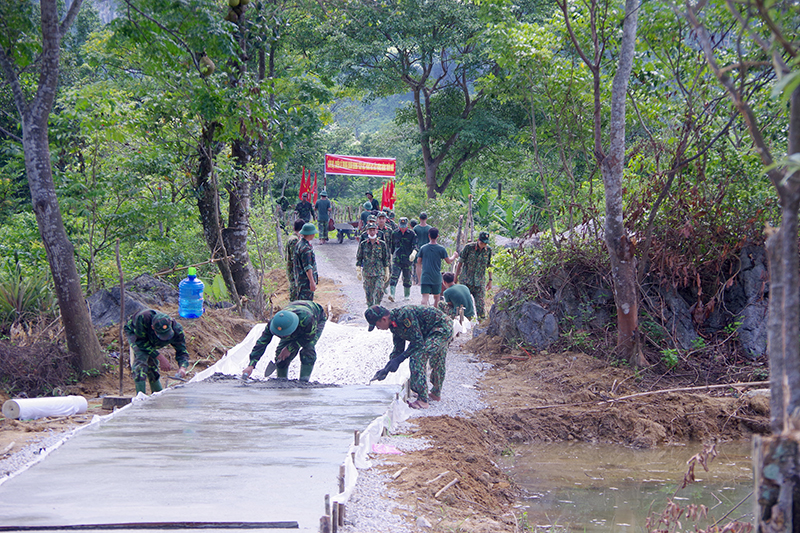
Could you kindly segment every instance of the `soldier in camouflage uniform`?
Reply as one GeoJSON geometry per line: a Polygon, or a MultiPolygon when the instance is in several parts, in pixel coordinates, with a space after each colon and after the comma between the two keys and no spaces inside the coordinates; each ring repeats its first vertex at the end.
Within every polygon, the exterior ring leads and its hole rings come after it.
{"type": "Polygon", "coordinates": [[[395,215],[394,211],[386,207],[385,210],[387,217],[386,225],[390,228],[391,232],[395,231],[399,228],[398,224],[394,220],[395,215]]]}
{"type": "Polygon", "coordinates": [[[296,217],[303,220],[307,223],[311,221],[313,214],[314,207],[308,199],[309,198],[308,193],[303,193],[301,201],[296,204],[295,209],[296,217]]]}
{"type": "Polygon", "coordinates": [[[318,280],[318,276],[315,255],[311,242],[316,234],[316,227],[310,223],[305,223],[299,233],[301,237],[296,247],[294,263],[294,277],[298,292],[297,300],[313,300],[314,294],[318,280]]]}
{"type": "Polygon", "coordinates": [[[404,298],[407,301],[410,297],[410,292],[412,283],[411,272],[412,261],[410,257],[415,248],[416,238],[416,234],[408,228],[408,219],[405,217],[401,217],[399,223],[399,229],[392,234],[391,248],[393,257],[391,278],[389,282],[389,300],[394,302],[396,285],[402,273],[403,278],[404,298]]]}
{"type": "Polygon", "coordinates": [[[491,271],[488,276],[488,282],[485,282],[485,275],[491,264],[492,251],[488,244],[490,235],[486,232],[480,232],[478,242],[466,244],[462,250],[455,274],[456,282],[467,286],[475,301],[475,310],[479,319],[485,318],[485,290],[490,290],[492,286],[491,271]]]}
{"type": "Polygon", "coordinates": [[[176,360],[179,366],[178,376],[185,377],[189,362],[184,333],[181,325],[167,315],[152,309],[147,309],[136,313],[124,327],[131,351],[131,366],[136,392],[146,393],[146,382],[149,381],[152,392],[162,391],[158,369],[160,361],[162,369],[170,370],[171,366],[168,360],[158,352],[159,348],[169,345],[174,347],[176,360]]]}
{"type": "Polygon", "coordinates": [[[298,299],[298,292],[297,285],[294,274],[294,264],[296,248],[300,238],[299,232],[302,228],[304,224],[303,219],[297,219],[294,223],[294,234],[289,237],[285,246],[286,266],[286,273],[289,285],[289,301],[294,301],[298,299]]]}
{"type": "MultiPolygon", "coordinates": [[[[368,224],[375,224],[377,228],[377,238],[382,241],[389,245],[391,241],[391,234],[388,228],[385,224],[382,225],[378,223],[378,218],[374,215],[370,215],[368,218],[368,224]]],[[[364,230],[360,236],[360,241],[362,242],[368,238],[368,234],[365,226],[364,230]]]]}
{"type": "Polygon", "coordinates": [[[356,255],[356,265],[358,272],[358,279],[363,279],[363,286],[365,291],[367,307],[380,304],[384,293],[384,285],[390,265],[390,256],[387,244],[377,237],[377,226],[372,223],[367,226],[368,238],[360,243],[356,255]]]}
{"type": "Polygon", "coordinates": [[[297,301],[289,304],[269,321],[250,353],[249,364],[243,371],[243,376],[249,376],[275,335],[281,339],[276,348],[275,366],[278,378],[286,378],[291,361],[299,354],[301,363],[299,380],[304,381],[309,381],[316,359],[315,346],[323,331],[327,317],[322,306],[312,301],[297,301]]]}
{"type": "Polygon", "coordinates": [[[365,311],[365,317],[369,324],[370,331],[376,327],[383,330],[391,330],[393,335],[394,349],[386,366],[375,374],[372,380],[382,380],[391,372],[396,371],[402,361],[410,357],[410,368],[411,372],[410,387],[417,395],[417,399],[409,403],[410,407],[417,409],[428,408],[428,399],[437,401],[441,399],[441,392],[445,375],[445,364],[447,348],[452,338],[453,330],[453,321],[438,308],[427,306],[409,305],[390,311],[382,306],[372,306],[365,311]],[[429,396],[427,392],[426,366],[430,363],[432,388],[429,396]],[[410,343],[406,349],[406,342],[410,343]]]}

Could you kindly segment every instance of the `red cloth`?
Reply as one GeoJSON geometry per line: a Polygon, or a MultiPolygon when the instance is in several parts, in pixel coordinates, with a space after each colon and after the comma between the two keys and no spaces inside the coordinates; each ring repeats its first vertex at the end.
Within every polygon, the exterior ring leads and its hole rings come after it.
{"type": "MultiPolygon", "coordinates": [[[[313,204],[311,205],[315,205],[317,200],[317,175],[315,171],[313,188],[311,191],[309,201],[313,204]]],[[[308,180],[310,184],[310,171],[309,173],[309,178],[308,180]]]]}
{"type": "Polygon", "coordinates": [[[308,191],[308,186],[306,182],[305,174],[305,170],[304,166],[302,167],[301,182],[299,190],[298,198],[302,200],[302,197],[304,193],[308,191]]]}

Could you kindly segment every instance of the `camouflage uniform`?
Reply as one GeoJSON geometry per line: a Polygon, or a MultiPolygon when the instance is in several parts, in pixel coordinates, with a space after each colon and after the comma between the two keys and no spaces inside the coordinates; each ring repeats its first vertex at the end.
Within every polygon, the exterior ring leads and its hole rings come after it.
{"type": "Polygon", "coordinates": [[[308,270],[312,270],[315,283],[318,283],[318,276],[315,255],[312,246],[308,240],[301,238],[296,246],[294,264],[294,278],[297,285],[297,300],[304,300],[313,301],[314,293],[310,288],[310,284],[306,272],[308,270]]]}
{"type": "MultiPolygon", "coordinates": [[[[279,355],[283,348],[287,348],[290,356],[282,361],[276,361],[279,376],[284,377],[292,360],[297,356],[299,351],[301,364],[313,366],[316,360],[315,346],[323,331],[327,316],[322,306],[312,301],[296,301],[287,305],[283,310],[295,313],[299,320],[298,325],[293,333],[285,337],[281,337],[275,352],[279,355]]],[[[255,367],[273,338],[269,322],[251,352],[249,364],[255,367]]]]}
{"type": "MultiPolygon", "coordinates": [[[[387,247],[391,242],[391,232],[389,226],[384,226],[384,229],[378,228],[377,233],[377,238],[383,242],[387,243],[387,247]]],[[[360,243],[368,239],[368,234],[365,228],[360,237],[360,243]]]]}
{"type": "Polygon", "coordinates": [[[429,363],[431,370],[431,393],[440,397],[445,374],[445,364],[447,349],[453,334],[452,320],[440,310],[431,306],[409,305],[390,311],[390,329],[393,334],[394,349],[389,359],[392,359],[402,354],[410,358],[410,368],[411,372],[410,387],[418,396],[418,400],[428,402],[426,367],[429,363]],[[406,341],[410,343],[405,349],[406,341]]]}
{"type": "Polygon", "coordinates": [[[329,211],[332,207],[330,200],[326,197],[322,197],[315,203],[314,207],[317,212],[317,219],[319,223],[319,239],[328,241],[328,223],[330,219],[330,215],[329,211]]]}
{"type": "Polygon", "coordinates": [[[385,269],[390,266],[390,256],[387,244],[378,238],[372,240],[368,239],[359,243],[359,245],[356,256],[356,266],[362,268],[363,282],[363,286],[365,291],[367,306],[380,305],[384,291],[385,269]]]}
{"type": "Polygon", "coordinates": [[[289,237],[285,246],[286,256],[286,273],[289,284],[289,302],[294,301],[298,299],[298,292],[297,285],[294,274],[294,264],[296,248],[300,238],[297,235],[293,235],[289,237]]]}
{"type": "Polygon", "coordinates": [[[158,349],[171,344],[175,350],[175,357],[179,366],[185,368],[189,365],[189,356],[186,348],[184,332],[181,325],[173,319],[171,325],[174,335],[168,340],[160,340],[152,326],[152,322],[157,312],[151,308],[139,312],[131,318],[125,326],[124,330],[133,353],[133,358],[131,365],[134,381],[143,384],[146,380],[152,383],[158,381],[160,377],[158,370],[158,349]]]}
{"type": "Polygon", "coordinates": [[[409,257],[414,250],[416,239],[416,235],[411,229],[407,229],[403,233],[399,229],[392,234],[392,249],[393,257],[391,278],[389,282],[389,287],[395,287],[402,273],[404,287],[411,287],[412,283],[411,274],[411,264],[409,257]]]}
{"type": "Polygon", "coordinates": [[[459,261],[463,264],[459,274],[458,282],[468,287],[475,300],[475,308],[477,316],[482,319],[485,317],[484,301],[485,295],[485,275],[487,268],[491,266],[492,249],[487,245],[483,250],[479,250],[477,241],[465,245],[460,254],[459,261]]]}
{"type": "Polygon", "coordinates": [[[296,204],[295,208],[295,212],[298,218],[305,220],[306,222],[310,222],[312,218],[313,210],[313,205],[308,200],[302,200],[296,204]]]}

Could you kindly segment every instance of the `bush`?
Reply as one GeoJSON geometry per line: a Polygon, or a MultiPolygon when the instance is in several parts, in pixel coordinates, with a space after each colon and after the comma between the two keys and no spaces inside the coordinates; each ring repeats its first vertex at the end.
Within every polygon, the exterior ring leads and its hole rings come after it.
{"type": "Polygon", "coordinates": [[[25,275],[19,261],[8,259],[0,272],[0,327],[6,332],[12,325],[31,321],[42,315],[50,315],[54,314],[56,303],[51,287],[50,278],[48,274],[49,270],[35,274],[25,275]]]}
{"type": "Polygon", "coordinates": [[[74,356],[56,344],[41,344],[30,346],[19,346],[7,341],[0,341],[0,389],[10,397],[21,396],[31,397],[60,395],[64,387],[77,382],[78,374],[73,364],[74,356]]]}

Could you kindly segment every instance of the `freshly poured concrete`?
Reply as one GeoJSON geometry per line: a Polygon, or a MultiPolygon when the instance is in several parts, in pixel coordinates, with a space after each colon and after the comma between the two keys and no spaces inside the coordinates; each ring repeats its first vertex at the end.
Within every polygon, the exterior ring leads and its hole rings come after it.
{"type": "Polygon", "coordinates": [[[130,407],[100,424],[86,428],[34,467],[0,485],[0,526],[26,526],[145,522],[254,522],[297,521],[301,530],[316,531],[324,511],[324,495],[338,492],[337,474],[353,438],[353,430],[362,429],[372,420],[386,411],[397,387],[362,386],[272,389],[260,383],[246,384],[232,380],[194,383],[168,391],[130,407]]]}

